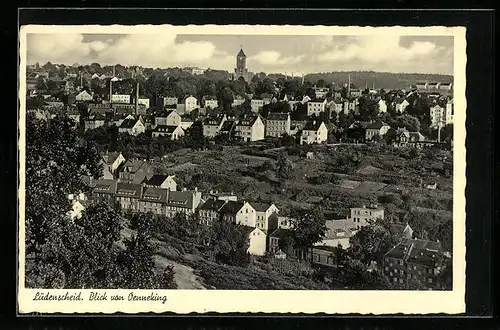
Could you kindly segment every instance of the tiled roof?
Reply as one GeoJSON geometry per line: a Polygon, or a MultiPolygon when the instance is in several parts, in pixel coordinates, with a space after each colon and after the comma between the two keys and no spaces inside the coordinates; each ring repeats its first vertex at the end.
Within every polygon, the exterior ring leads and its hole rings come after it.
{"type": "Polygon", "coordinates": [[[117,182],[116,180],[104,179],[97,179],[99,180],[92,181],[91,186],[95,192],[102,193],[111,194],[115,194],[117,190],[117,182]]]}
{"type": "Polygon", "coordinates": [[[226,202],[222,200],[213,199],[209,199],[199,207],[200,210],[204,210],[221,211],[221,209],[224,205],[226,202]]]}
{"type": "Polygon", "coordinates": [[[137,172],[145,163],[144,161],[137,159],[130,159],[126,161],[123,167],[124,169],[126,168],[128,172],[133,173],[137,172]]]}
{"type": "Polygon", "coordinates": [[[170,206],[180,207],[191,208],[193,207],[193,192],[191,191],[170,191],[168,194],[167,204],[170,206]]]}
{"type": "Polygon", "coordinates": [[[228,132],[232,130],[234,127],[236,123],[234,120],[228,120],[224,122],[221,128],[221,131],[225,132],[226,131],[228,132]]]}
{"type": "Polygon", "coordinates": [[[381,121],[376,121],[366,126],[366,129],[380,129],[384,126],[388,126],[388,125],[381,121]]]}
{"type": "Polygon", "coordinates": [[[220,211],[223,214],[229,214],[234,215],[243,207],[244,203],[245,202],[237,201],[228,201],[228,202],[224,204],[220,211]]]}
{"type": "Polygon", "coordinates": [[[308,121],[306,125],[304,126],[303,130],[313,131],[317,131],[320,127],[323,122],[324,121],[318,120],[314,120],[312,121],[308,121]]]}
{"type": "Polygon", "coordinates": [[[157,125],[154,130],[156,132],[164,132],[170,134],[171,134],[180,126],[170,125],[157,125]]]}
{"type": "Polygon", "coordinates": [[[126,119],[121,123],[120,128],[126,129],[130,129],[134,127],[136,124],[138,120],[139,119],[126,119]]]}
{"type": "Polygon", "coordinates": [[[268,115],[267,120],[279,120],[286,121],[289,117],[289,113],[280,113],[270,112],[268,115]]]}
{"type": "Polygon", "coordinates": [[[271,205],[266,203],[252,202],[251,205],[256,211],[260,212],[264,212],[268,210],[271,206],[271,205]]]}
{"type": "Polygon", "coordinates": [[[253,126],[253,125],[259,117],[260,116],[253,116],[249,118],[245,118],[238,121],[237,126],[253,126]]]}
{"type": "Polygon", "coordinates": [[[140,198],[141,196],[141,192],[142,186],[139,184],[128,183],[122,182],[118,182],[117,185],[117,190],[116,195],[120,197],[127,197],[140,198]]]}
{"type": "Polygon", "coordinates": [[[146,184],[148,185],[155,186],[159,186],[170,176],[166,175],[159,174],[155,174],[148,180],[146,180],[146,184]]]}
{"type": "Polygon", "coordinates": [[[167,197],[167,189],[165,189],[154,187],[147,187],[149,188],[145,188],[142,197],[143,200],[159,202],[164,203],[166,203],[167,197]]]}

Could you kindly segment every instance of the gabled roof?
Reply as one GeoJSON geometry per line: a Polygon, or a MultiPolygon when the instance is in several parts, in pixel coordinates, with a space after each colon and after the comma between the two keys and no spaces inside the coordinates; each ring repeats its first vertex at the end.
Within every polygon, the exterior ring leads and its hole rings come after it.
{"type": "Polygon", "coordinates": [[[221,211],[220,209],[221,214],[229,214],[234,215],[243,207],[244,203],[245,202],[239,201],[233,201],[229,200],[231,201],[227,201],[221,209],[221,211]]]}
{"type": "Polygon", "coordinates": [[[221,209],[226,203],[226,201],[222,200],[215,199],[211,198],[212,199],[209,199],[199,207],[200,210],[204,210],[221,211],[221,209]]]}
{"type": "Polygon", "coordinates": [[[148,180],[146,179],[145,181],[146,185],[156,186],[160,186],[165,180],[171,176],[167,175],[159,174],[155,174],[148,180]]]}
{"type": "Polygon", "coordinates": [[[226,131],[228,132],[232,130],[235,127],[236,121],[232,120],[228,120],[224,122],[221,128],[221,131],[226,132],[226,131]]]}
{"type": "Polygon", "coordinates": [[[273,94],[267,93],[262,93],[260,96],[262,99],[267,98],[271,99],[273,98],[273,94]]]}
{"type": "Polygon", "coordinates": [[[120,126],[120,128],[125,129],[129,129],[133,128],[140,119],[135,119],[135,118],[133,119],[124,119],[120,126]]]}
{"type": "Polygon", "coordinates": [[[292,231],[288,229],[278,228],[277,229],[273,231],[270,235],[270,237],[276,237],[279,239],[281,239],[287,236],[291,235],[292,231]]]}
{"type": "Polygon", "coordinates": [[[108,153],[103,155],[103,159],[106,164],[110,165],[114,163],[116,159],[120,156],[121,153],[117,152],[108,152],[108,153]]]}
{"type": "Polygon", "coordinates": [[[91,186],[95,192],[109,194],[115,194],[117,189],[117,182],[116,180],[104,179],[97,179],[99,180],[91,181],[91,186]]]}
{"type": "Polygon", "coordinates": [[[281,120],[286,121],[289,117],[289,113],[280,113],[270,112],[268,115],[267,120],[281,120]]]}
{"type": "Polygon", "coordinates": [[[260,116],[252,116],[248,118],[244,118],[238,121],[237,126],[253,126],[254,124],[260,116]]]}
{"type": "Polygon", "coordinates": [[[256,211],[260,212],[264,212],[268,210],[271,206],[271,205],[266,203],[252,202],[251,205],[256,211]]]}
{"type": "Polygon", "coordinates": [[[193,192],[191,191],[169,191],[167,198],[167,205],[172,206],[179,207],[192,208],[193,206],[193,192]]]}
{"type": "Polygon", "coordinates": [[[167,197],[167,189],[164,189],[156,187],[148,187],[144,189],[141,200],[153,201],[155,202],[166,203],[167,197]]]}
{"type": "Polygon", "coordinates": [[[370,124],[365,127],[367,129],[380,129],[385,126],[389,126],[387,124],[379,120],[370,124]]]}
{"type": "Polygon", "coordinates": [[[242,56],[246,57],[245,52],[244,54],[243,49],[240,49],[240,50],[237,55],[238,56],[242,56]]]}
{"type": "Polygon", "coordinates": [[[242,225],[242,229],[243,231],[247,236],[251,234],[253,231],[258,230],[265,234],[266,234],[265,232],[258,228],[254,227],[253,227],[242,225]]]}
{"type": "Polygon", "coordinates": [[[123,169],[127,168],[127,172],[132,173],[133,173],[137,172],[140,168],[146,164],[144,161],[137,159],[128,159],[124,164],[123,169]]]}
{"type": "Polygon", "coordinates": [[[169,134],[173,134],[177,128],[180,128],[180,126],[170,125],[157,125],[154,130],[156,132],[163,132],[169,134]]]}
{"type": "Polygon", "coordinates": [[[218,116],[216,117],[209,117],[204,120],[203,124],[206,125],[220,125],[222,121],[224,118],[224,116],[218,116]]]}
{"type": "Polygon", "coordinates": [[[319,120],[311,120],[313,121],[308,121],[304,127],[303,130],[313,131],[317,131],[323,123],[323,121],[319,120]]]}
{"type": "Polygon", "coordinates": [[[141,196],[141,192],[142,186],[139,184],[128,183],[122,182],[118,182],[117,185],[117,190],[116,195],[120,197],[127,197],[140,198],[141,196]]]}
{"type": "Polygon", "coordinates": [[[174,114],[178,114],[176,115],[181,116],[174,110],[168,110],[170,111],[165,111],[160,114],[159,114],[155,117],[165,118],[170,116],[174,114]]]}

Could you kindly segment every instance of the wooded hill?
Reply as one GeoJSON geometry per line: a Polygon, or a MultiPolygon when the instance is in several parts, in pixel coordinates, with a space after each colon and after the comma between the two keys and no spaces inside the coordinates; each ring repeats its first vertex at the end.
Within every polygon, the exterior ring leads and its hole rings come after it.
{"type": "Polygon", "coordinates": [[[304,79],[315,83],[319,80],[322,79],[328,84],[334,83],[340,86],[347,82],[351,74],[351,83],[360,88],[364,88],[366,83],[370,89],[375,85],[375,88],[392,89],[407,89],[410,85],[420,81],[437,82],[453,82],[453,76],[449,75],[433,74],[405,73],[374,72],[372,71],[359,71],[349,72],[344,72],[315,73],[305,75],[304,79]]]}

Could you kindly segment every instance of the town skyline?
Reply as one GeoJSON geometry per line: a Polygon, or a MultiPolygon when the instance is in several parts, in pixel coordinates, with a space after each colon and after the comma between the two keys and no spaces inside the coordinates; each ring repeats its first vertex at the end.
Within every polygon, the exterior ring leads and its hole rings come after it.
{"type": "Polygon", "coordinates": [[[94,62],[104,66],[109,65],[137,66],[154,68],[195,67],[233,72],[236,64],[235,59],[238,50],[243,49],[247,57],[247,69],[252,72],[278,73],[297,76],[315,73],[331,72],[365,71],[399,73],[408,73],[453,75],[453,38],[442,36],[274,36],[234,35],[167,35],[149,34],[145,35],[129,34],[28,34],[27,43],[27,61],[29,65],[49,62],[71,66],[75,63],[86,65],[94,62]],[[307,43],[311,47],[303,47],[307,43]],[[167,54],[162,57],[157,54],[167,54]]]}

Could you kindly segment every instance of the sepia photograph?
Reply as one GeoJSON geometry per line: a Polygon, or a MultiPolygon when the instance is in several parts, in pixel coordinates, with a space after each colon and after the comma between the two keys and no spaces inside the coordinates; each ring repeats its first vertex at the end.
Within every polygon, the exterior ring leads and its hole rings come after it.
{"type": "MultiPolygon", "coordinates": [[[[392,302],[396,307],[407,294],[420,294],[418,302],[459,290],[459,309],[463,304],[465,266],[465,29],[288,27],[244,26],[25,26],[21,28],[19,289],[32,291],[27,299],[31,309],[51,302],[100,301],[119,305],[136,301],[171,310],[175,292],[211,299],[209,293],[241,292],[242,301],[233,302],[235,311],[247,311],[260,303],[245,304],[245,292],[254,291],[253,300],[279,299],[281,292],[315,292],[332,301],[342,292],[399,294],[392,302]]],[[[261,310],[280,311],[280,301],[261,310]]]]}

